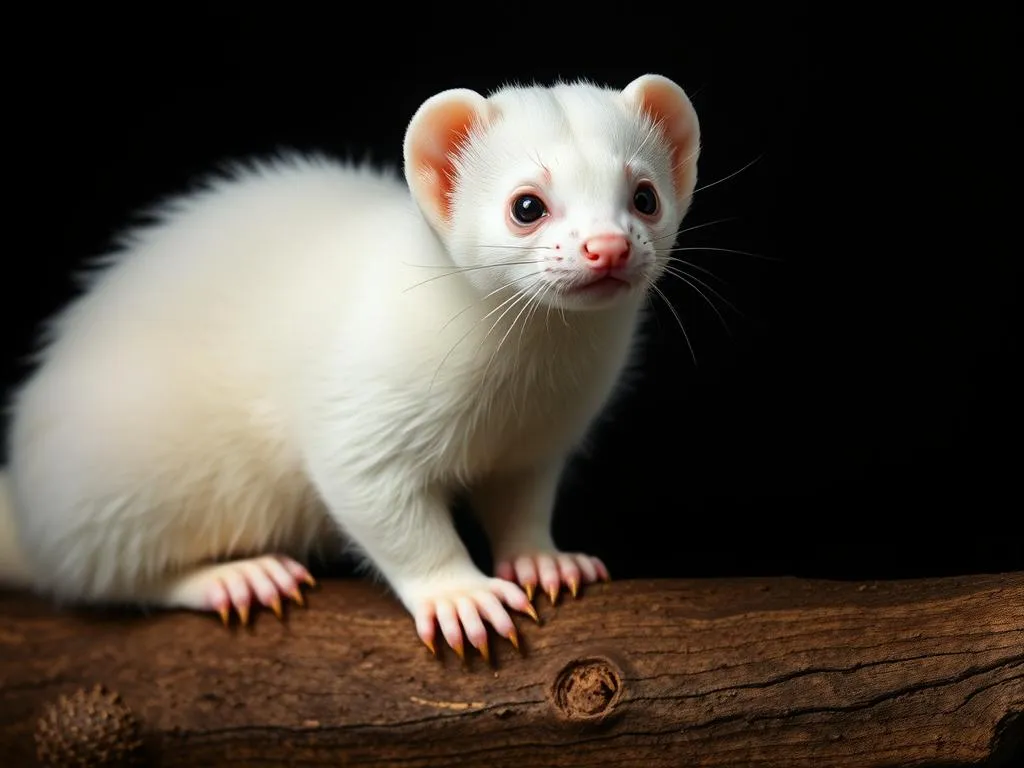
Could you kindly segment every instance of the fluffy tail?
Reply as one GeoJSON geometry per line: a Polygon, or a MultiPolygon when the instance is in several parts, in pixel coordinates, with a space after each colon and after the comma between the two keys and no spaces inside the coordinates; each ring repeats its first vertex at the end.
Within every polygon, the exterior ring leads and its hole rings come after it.
{"type": "Polygon", "coordinates": [[[16,532],[13,506],[7,473],[0,471],[0,587],[24,587],[29,586],[31,579],[30,571],[20,551],[16,532]]]}

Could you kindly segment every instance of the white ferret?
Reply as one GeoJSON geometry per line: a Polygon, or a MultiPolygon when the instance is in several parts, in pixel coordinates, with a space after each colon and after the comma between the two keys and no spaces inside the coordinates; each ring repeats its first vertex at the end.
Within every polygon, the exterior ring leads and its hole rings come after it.
{"type": "Polygon", "coordinates": [[[138,228],[50,328],[35,372],[13,398],[8,469],[0,475],[0,581],[44,592],[61,601],[132,603],[218,612],[227,623],[232,607],[244,623],[254,600],[280,613],[282,594],[301,603],[300,582],[313,582],[302,562],[323,538],[339,531],[363,552],[409,610],[421,639],[434,651],[436,627],[461,656],[464,638],[487,655],[486,623],[516,643],[509,608],[536,616],[531,601],[537,585],[551,596],[609,576],[599,558],[558,551],[550,533],[554,499],[565,462],[611,396],[630,357],[641,309],[662,271],[695,187],[699,121],[683,89],[664,77],[645,74],[620,91],[582,82],[544,87],[505,87],[488,97],[460,88],[431,96],[414,114],[404,139],[405,184],[393,175],[316,158],[291,157],[241,169],[167,205],[153,224],[138,228]],[[465,494],[490,540],[497,565],[493,578],[477,569],[453,525],[449,507],[455,494],[465,494]]]}

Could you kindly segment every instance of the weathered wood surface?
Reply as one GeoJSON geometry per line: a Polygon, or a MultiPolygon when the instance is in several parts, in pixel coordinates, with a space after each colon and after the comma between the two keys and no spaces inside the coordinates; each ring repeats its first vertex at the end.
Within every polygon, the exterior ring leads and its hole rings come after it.
{"type": "Polygon", "coordinates": [[[878,583],[850,583],[780,579],[625,581],[588,588],[578,601],[563,600],[554,609],[539,599],[543,626],[519,620],[524,656],[501,639],[492,641],[493,668],[474,655],[464,668],[450,651],[437,661],[417,642],[410,619],[378,585],[333,580],[311,594],[307,609],[292,608],[283,623],[263,612],[249,629],[223,629],[216,618],[177,612],[140,617],[58,613],[42,601],[0,594],[0,751],[9,766],[34,764],[34,733],[41,711],[59,696],[99,683],[119,694],[140,721],[148,762],[168,766],[227,765],[530,766],[772,766],[893,766],[1008,764],[1020,754],[1024,721],[1024,573],[878,583]]]}

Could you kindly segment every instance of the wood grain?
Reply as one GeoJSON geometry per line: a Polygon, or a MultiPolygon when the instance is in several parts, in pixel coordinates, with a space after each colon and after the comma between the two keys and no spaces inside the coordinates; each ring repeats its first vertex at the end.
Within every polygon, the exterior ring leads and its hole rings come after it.
{"type": "Polygon", "coordinates": [[[223,629],[215,617],[165,612],[146,616],[58,611],[44,601],[0,594],[0,751],[10,765],[32,765],[36,758],[34,731],[41,712],[60,695],[101,684],[119,694],[141,724],[147,760],[155,765],[435,766],[446,765],[528,768],[532,766],[769,766],[773,768],[1011,764],[1024,739],[1024,573],[942,579],[857,583],[777,579],[626,581],[591,587],[576,601],[564,599],[554,608],[539,599],[543,625],[517,619],[525,653],[519,656],[505,640],[492,639],[493,667],[475,655],[464,667],[450,651],[437,661],[418,643],[406,613],[381,587],[356,581],[330,581],[310,594],[307,609],[291,608],[284,623],[263,612],[248,629],[223,629]]]}

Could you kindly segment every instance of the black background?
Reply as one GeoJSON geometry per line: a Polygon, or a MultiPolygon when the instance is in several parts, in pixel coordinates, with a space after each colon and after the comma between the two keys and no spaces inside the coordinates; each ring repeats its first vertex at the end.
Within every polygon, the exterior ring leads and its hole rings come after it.
{"type": "Polygon", "coordinates": [[[683,235],[680,245],[746,250],[769,259],[710,250],[681,254],[722,279],[712,283],[743,315],[716,301],[731,331],[697,295],[676,280],[662,284],[689,329],[696,365],[670,312],[658,305],[650,330],[644,377],[609,420],[565,483],[555,533],[562,546],[601,554],[617,576],[790,574],[862,578],[1024,569],[1020,493],[1018,234],[1006,235],[1018,208],[1017,89],[1011,74],[1010,18],[983,18],[961,6],[956,17],[896,18],[884,7],[814,17],[796,5],[763,11],[687,7],[671,19],[655,6],[637,5],[562,20],[544,6],[495,6],[467,17],[447,6],[421,22],[395,9],[389,19],[356,21],[325,10],[215,12],[31,18],[11,28],[8,52],[6,266],[0,289],[0,381],[7,387],[23,378],[37,325],[73,294],[72,273],[101,251],[134,210],[180,190],[220,162],[289,146],[398,164],[405,123],[422,100],[445,87],[495,88],[505,82],[587,77],[619,88],[647,70],[669,75],[691,93],[703,126],[700,184],[718,181],[759,157],[749,169],[698,194],[686,225],[736,218],[683,235]]]}

